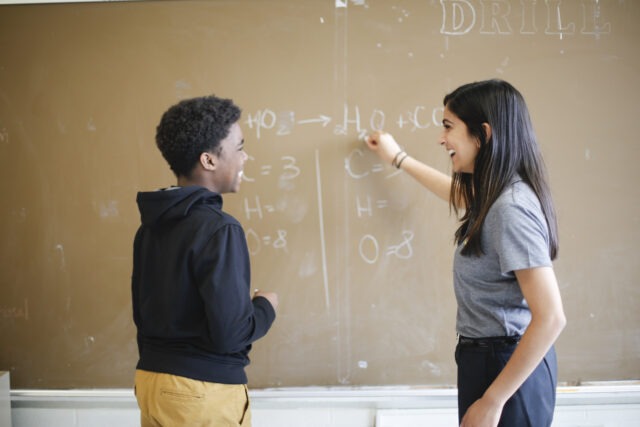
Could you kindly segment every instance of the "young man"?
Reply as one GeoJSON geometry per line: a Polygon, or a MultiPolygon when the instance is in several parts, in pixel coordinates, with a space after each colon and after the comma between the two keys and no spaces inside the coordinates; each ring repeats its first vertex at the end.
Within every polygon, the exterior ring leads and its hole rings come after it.
{"type": "Polygon", "coordinates": [[[136,325],[139,356],[135,378],[135,393],[140,408],[142,426],[196,425],[205,426],[251,426],[245,369],[252,343],[266,334],[275,318],[278,301],[276,294],[256,291],[252,298],[250,294],[250,261],[244,232],[238,221],[222,210],[222,193],[238,192],[247,155],[243,150],[244,140],[238,121],[242,112],[231,100],[208,96],[182,101],[166,111],[157,127],[156,144],[177,178],[177,186],[151,192],[139,192],[137,198],[142,223],[135,236],[132,281],[133,318],[136,325]]]}

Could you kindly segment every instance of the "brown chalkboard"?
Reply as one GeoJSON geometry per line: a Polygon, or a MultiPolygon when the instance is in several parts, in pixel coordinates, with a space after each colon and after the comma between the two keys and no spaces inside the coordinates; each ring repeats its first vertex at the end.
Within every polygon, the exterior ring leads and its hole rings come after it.
{"type": "Polygon", "coordinates": [[[494,77],[506,79],[519,88],[527,100],[549,169],[559,215],[561,247],[556,267],[569,324],[558,343],[561,382],[623,380],[640,378],[640,262],[637,245],[640,240],[640,150],[636,128],[640,90],[640,3],[628,1],[350,0],[116,2],[0,6],[0,369],[11,371],[12,388],[130,387],[137,355],[130,301],[132,239],[139,222],[135,193],[176,183],[154,144],[155,125],[167,107],[184,98],[212,93],[234,99],[243,109],[242,125],[250,158],[240,193],[225,197],[225,207],[244,224],[252,257],[254,287],[280,293],[280,314],[270,334],[254,346],[249,374],[251,387],[418,385],[454,385],[455,304],[451,280],[454,222],[446,205],[367,151],[358,137],[381,126],[393,133],[410,154],[447,172],[450,161],[437,143],[442,96],[462,83],[494,77]]]}

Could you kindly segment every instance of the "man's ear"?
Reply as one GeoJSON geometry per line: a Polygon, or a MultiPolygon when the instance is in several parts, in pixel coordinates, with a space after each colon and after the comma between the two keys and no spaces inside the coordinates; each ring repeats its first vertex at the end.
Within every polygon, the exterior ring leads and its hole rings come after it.
{"type": "Polygon", "coordinates": [[[202,167],[206,170],[212,171],[216,169],[217,161],[217,157],[211,153],[209,152],[204,152],[200,154],[199,160],[202,167]]]}
{"type": "Polygon", "coordinates": [[[485,133],[486,141],[489,142],[491,138],[492,134],[492,129],[490,125],[487,123],[486,122],[482,123],[482,125],[483,128],[485,133]]]}

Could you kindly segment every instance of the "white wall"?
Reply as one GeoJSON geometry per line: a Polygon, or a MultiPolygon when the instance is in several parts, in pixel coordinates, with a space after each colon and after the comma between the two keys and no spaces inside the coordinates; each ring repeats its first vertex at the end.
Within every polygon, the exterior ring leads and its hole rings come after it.
{"type": "MultiPolygon", "coordinates": [[[[446,389],[382,387],[378,388],[315,388],[256,390],[251,391],[253,410],[253,427],[356,427],[453,426],[457,425],[456,393],[455,389],[446,389]]],[[[13,427],[86,427],[139,426],[137,405],[131,390],[11,390],[11,399],[13,427]]],[[[618,385],[559,388],[554,427],[636,427],[640,425],[640,384],[618,385]]]]}

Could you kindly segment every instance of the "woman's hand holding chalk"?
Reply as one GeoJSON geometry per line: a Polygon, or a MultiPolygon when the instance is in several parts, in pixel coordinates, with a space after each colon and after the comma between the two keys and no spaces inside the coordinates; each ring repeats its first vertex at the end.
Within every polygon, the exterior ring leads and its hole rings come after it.
{"type": "Polygon", "coordinates": [[[363,138],[369,149],[376,152],[383,161],[388,164],[392,164],[394,157],[402,150],[391,134],[381,131],[375,131],[363,138]]]}

